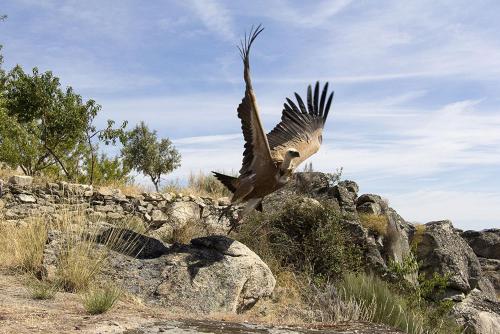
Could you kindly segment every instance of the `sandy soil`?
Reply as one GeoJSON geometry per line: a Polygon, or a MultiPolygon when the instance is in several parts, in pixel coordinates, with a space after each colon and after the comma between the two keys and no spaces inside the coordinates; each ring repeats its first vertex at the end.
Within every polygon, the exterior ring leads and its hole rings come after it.
{"type": "Polygon", "coordinates": [[[263,324],[250,324],[245,322],[243,317],[232,315],[219,315],[212,319],[207,319],[197,314],[173,314],[162,308],[143,305],[136,301],[119,301],[115,307],[105,314],[99,315],[87,315],[77,295],[69,293],[58,292],[53,300],[32,300],[28,291],[22,284],[20,277],[4,272],[0,272],[0,334],[57,333],[89,333],[110,334],[114,333],[133,334],[168,333],[277,333],[283,334],[302,333],[366,333],[401,333],[373,324],[343,324],[325,327],[318,327],[314,330],[302,328],[279,328],[263,324]]]}

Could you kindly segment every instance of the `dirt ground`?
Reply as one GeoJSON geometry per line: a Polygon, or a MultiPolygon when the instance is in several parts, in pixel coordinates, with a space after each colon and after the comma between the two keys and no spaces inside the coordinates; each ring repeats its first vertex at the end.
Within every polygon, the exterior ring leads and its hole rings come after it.
{"type": "Polygon", "coordinates": [[[251,324],[245,321],[243,317],[232,315],[219,315],[212,319],[208,319],[196,314],[173,314],[162,308],[143,305],[137,301],[119,301],[115,307],[105,314],[99,315],[90,315],[86,313],[77,294],[58,292],[52,300],[33,300],[30,296],[29,292],[23,285],[20,277],[4,272],[0,272],[0,334],[57,333],[141,334],[158,333],[268,333],[282,334],[303,333],[400,333],[381,326],[370,324],[341,324],[334,326],[321,326],[314,329],[276,327],[264,324],[251,324]]]}

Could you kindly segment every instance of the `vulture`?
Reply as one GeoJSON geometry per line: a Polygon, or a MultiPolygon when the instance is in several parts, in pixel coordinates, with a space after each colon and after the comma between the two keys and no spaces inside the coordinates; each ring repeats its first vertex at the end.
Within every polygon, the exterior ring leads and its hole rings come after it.
{"type": "Polygon", "coordinates": [[[233,193],[230,206],[246,203],[245,207],[240,214],[241,218],[254,209],[262,211],[262,202],[263,198],[286,185],[297,166],[318,151],[322,142],[322,132],[329,112],[333,97],[333,91],[328,96],[328,82],[324,85],[320,94],[320,86],[318,81],[313,88],[308,85],[306,104],[299,94],[295,93],[296,103],[288,98],[284,104],[281,120],[270,133],[265,133],[259,114],[259,110],[250,75],[250,48],[257,37],[264,29],[259,25],[256,29],[252,28],[238,46],[244,66],[245,95],[237,109],[238,117],[241,121],[243,136],[245,140],[242,166],[237,177],[225,175],[217,172],[213,172],[214,176],[233,193]]]}

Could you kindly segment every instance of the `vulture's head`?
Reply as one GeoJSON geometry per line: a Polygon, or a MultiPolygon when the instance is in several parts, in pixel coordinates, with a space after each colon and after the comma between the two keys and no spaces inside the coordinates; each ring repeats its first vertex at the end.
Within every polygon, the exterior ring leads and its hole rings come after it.
{"type": "Polygon", "coordinates": [[[300,155],[299,151],[296,151],[298,150],[292,148],[287,151],[287,155],[292,159],[295,158],[300,157],[300,155]]]}

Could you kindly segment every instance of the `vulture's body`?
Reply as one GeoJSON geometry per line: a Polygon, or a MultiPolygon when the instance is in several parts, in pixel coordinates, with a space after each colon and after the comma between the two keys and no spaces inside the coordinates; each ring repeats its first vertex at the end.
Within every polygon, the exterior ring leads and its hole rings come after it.
{"type": "Polygon", "coordinates": [[[262,30],[259,25],[242,43],[240,49],[244,67],[244,79],[246,84],[245,95],[237,110],[238,116],[241,120],[243,135],[245,141],[242,166],[237,178],[214,172],[214,175],[234,194],[231,200],[232,204],[248,203],[242,214],[244,215],[254,208],[262,210],[261,201],[267,195],[283,187],[289,180],[291,175],[298,165],[319,150],[322,140],[323,127],[328,115],[333,96],[333,91],[327,98],[328,88],[328,82],[320,93],[319,83],[316,83],[314,90],[309,85],[307,95],[306,105],[300,96],[295,92],[297,104],[287,98],[282,115],[281,121],[271,132],[266,135],[259,116],[257,101],[253,89],[250,76],[249,53],[252,43],[262,30]]]}

